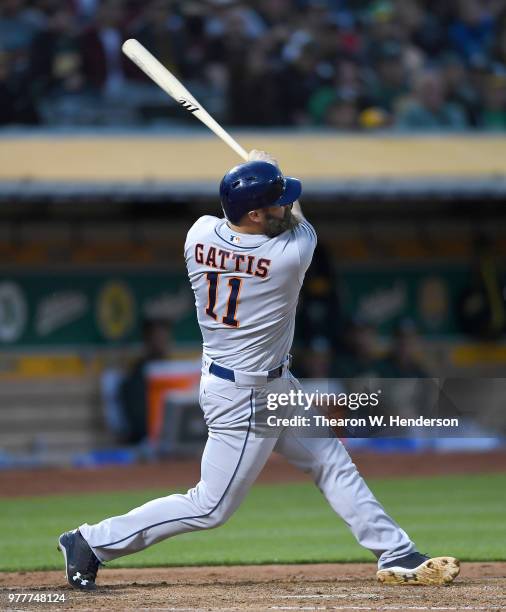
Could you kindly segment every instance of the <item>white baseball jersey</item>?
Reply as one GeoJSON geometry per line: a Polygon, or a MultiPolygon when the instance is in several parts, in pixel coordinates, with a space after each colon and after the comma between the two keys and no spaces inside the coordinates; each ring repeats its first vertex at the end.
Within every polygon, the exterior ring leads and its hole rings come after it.
{"type": "Polygon", "coordinates": [[[197,316],[203,338],[203,351],[206,356],[224,366],[246,372],[260,372],[273,369],[284,361],[291,348],[294,332],[297,301],[306,271],[311,261],[316,244],[316,232],[305,218],[296,228],[272,238],[266,236],[240,233],[231,230],[226,220],[211,216],[202,216],[189,230],[185,245],[185,257],[190,280],[195,296],[197,316]]]}

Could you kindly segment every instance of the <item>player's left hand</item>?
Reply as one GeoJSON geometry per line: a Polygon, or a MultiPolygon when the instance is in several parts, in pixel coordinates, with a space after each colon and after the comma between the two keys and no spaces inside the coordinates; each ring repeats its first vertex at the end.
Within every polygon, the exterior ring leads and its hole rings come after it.
{"type": "Polygon", "coordinates": [[[261,150],[254,150],[249,151],[249,161],[264,161],[272,164],[277,167],[279,167],[277,160],[273,156],[266,152],[261,150]]]}

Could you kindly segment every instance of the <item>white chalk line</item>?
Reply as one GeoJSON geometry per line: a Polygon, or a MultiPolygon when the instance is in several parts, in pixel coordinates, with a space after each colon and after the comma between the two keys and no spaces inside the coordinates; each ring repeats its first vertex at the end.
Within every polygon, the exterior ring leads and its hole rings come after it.
{"type": "Polygon", "coordinates": [[[272,606],[268,609],[275,610],[282,610],[286,611],[295,610],[332,610],[339,611],[362,610],[372,611],[385,610],[395,610],[432,611],[458,611],[469,610],[473,611],[502,610],[506,610],[506,607],[499,607],[495,605],[485,606],[409,606],[386,605],[373,607],[367,606],[334,606],[330,607],[322,606],[272,606]]]}
{"type": "MultiPolygon", "coordinates": [[[[407,610],[418,611],[440,611],[444,612],[473,611],[492,611],[506,610],[506,607],[490,606],[452,606],[454,607],[435,606],[431,607],[427,606],[337,606],[266,606],[262,606],[263,609],[286,611],[308,611],[325,610],[340,611],[344,612],[349,611],[399,611],[407,610]]],[[[208,607],[199,608],[185,607],[150,607],[136,608],[141,612],[208,612],[214,610],[221,612],[235,612],[249,609],[235,606],[236,607],[222,607],[218,608],[208,607]]],[[[96,612],[97,608],[78,608],[82,612],[96,612]]],[[[7,608],[8,612],[23,612],[22,610],[13,608],[7,608]]],[[[55,608],[54,612],[58,610],[66,610],[69,608],[55,608]]]]}
{"type": "Polygon", "coordinates": [[[318,607],[276,606],[273,606],[268,609],[274,610],[287,611],[293,611],[297,610],[306,611],[324,610],[345,611],[353,611],[357,610],[366,611],[378,611],[385,610],[400,611],[404,610],[423,611],[456,611],[456,612],[469,610],[472,611],[487,611],[491,610],[495,611],[502,610],[506,610],[504,607],[490,606],[480,606],[438,607],[423,607],[401,606],[383,606],[379,607],[355,606],[318,607]]]}
{"type": "MultiPolygon", "coordinates": [[[[296,595],[298,594],[284,595],[274,595],[273,598],[284,599],[372,599],[381,598],[381,596],[376,593],[359,593],[355,594],[347,593],[338,594],[334,593],[335,594],[304,594],[296,595]]],[[[415,596],[415,598],[421,598],[421,596],[415,596]]]]}

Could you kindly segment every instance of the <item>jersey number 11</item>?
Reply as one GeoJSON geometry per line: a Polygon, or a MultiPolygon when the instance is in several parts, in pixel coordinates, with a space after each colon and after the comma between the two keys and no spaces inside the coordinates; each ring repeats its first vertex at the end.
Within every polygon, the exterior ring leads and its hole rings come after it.
{"type": "MultiPolygon", "coordinates": [[[[239,327],[239,322],[236,318],[236,313],[239,300],[239,296],[242,283],[242,279],[237,277],[233,277],[228,280],[229,293],[226,312],[222,319],[222,323],[231,327],[239,327]]],[[[208,272],[206,276],[208,284],[208,302],[205,313],[216,321],[218,320],[218,316],[215,311],[215,308],[218,295],[219,275],[217,272],[208,272]]]]}

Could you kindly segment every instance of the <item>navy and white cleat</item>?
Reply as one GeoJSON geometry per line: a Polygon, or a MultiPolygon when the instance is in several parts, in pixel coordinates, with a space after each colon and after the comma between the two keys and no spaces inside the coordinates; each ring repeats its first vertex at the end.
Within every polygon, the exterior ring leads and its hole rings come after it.
{"type": "Polygon", "coordinates": [[[405,584],[412,585],[443,585],[451,583],[458,575],[460,571],[460,563],[455,557],[437,557],[431,558],[418,552],[414,552],[406,556],[386,564],[379,569],[376,575],[378,581],[384,584],[399,585],[405,584]]]}
{"type": "Polygon", "coordinates": [[[92,591],[96,589],[95,581],[100,563],[90,547],[79,531],[79,529],[63,533],[59,538],[57,548],[62,552],[65,562],[66,576],[68,583],[73,587],[85,591],[92,591]]]}

